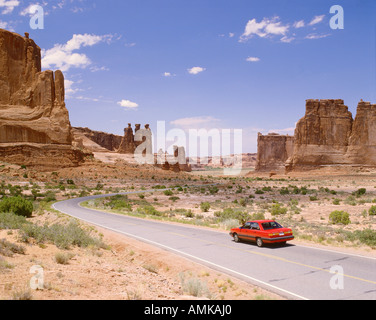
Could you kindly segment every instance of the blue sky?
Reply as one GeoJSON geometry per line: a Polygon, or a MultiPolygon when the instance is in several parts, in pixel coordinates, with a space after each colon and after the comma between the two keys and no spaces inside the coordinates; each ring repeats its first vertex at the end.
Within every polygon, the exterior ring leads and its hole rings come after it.
{"type": "Polygon", "coordinates": [[[376,104],[376,0],[147,0],[96,0],[69,0],[47,1],[0,0],[0,27],[22,34],[27,31],[43,50],[43,68],[53,70],[62,69],[66,79],[66,102],[72,125],[121,134],[128,123],[150,124],[153,129],[158,121],[166,121],[167,128],[194,128],[243,129],[244,152],[257,152],[257,133],[279,132],[292,134],[296,123],[305,114],[305,99],[343,99],[355,116],[357,103],[362,99],[376,104]],[[31,17],[27,7],[37,3],[44,8],[44,30],[32,30],[29,24],[31,17]],[[344,30],[331,30],[329,23],[333,15],[329,11],[332,5],[342,5],[344,12],[344,30]]]}

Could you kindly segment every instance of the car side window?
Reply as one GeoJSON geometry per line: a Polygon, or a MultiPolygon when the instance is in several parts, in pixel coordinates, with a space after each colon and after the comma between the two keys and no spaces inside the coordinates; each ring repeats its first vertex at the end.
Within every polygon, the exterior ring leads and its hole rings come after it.
{"type": "Polygon", "coordinates": [[[243,228],[246,229],[251,229],[251,224],[250,223],[246,223],[243,228]]]}
{"type": "Polygon", "coordinates": [[[258,224],[259,223],[251,223],[251,229],[254,230],[260,230],[260,228],[258,224]]]}
{"type": "Polygon", "coordinates": [[[257,224],[259,223],[253,222],[251,224],[251,229],[254,230],[260,230],[260,226],[257,224]]]}

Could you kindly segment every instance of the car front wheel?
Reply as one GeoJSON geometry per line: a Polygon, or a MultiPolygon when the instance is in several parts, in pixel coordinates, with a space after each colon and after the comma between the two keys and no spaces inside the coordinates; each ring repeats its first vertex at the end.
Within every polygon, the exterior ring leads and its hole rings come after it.
{"type": "Polygon", "coordinates": [[[234,240],[236,243],[240,242],[239,236],[236,234],[234,234],[234,240]]]}
{"type": "Polygon", "coordinates": [[[257,238],[256,242],[258,247],[263,247],[264,244],[262,239],[261,238],[257,238]]]}

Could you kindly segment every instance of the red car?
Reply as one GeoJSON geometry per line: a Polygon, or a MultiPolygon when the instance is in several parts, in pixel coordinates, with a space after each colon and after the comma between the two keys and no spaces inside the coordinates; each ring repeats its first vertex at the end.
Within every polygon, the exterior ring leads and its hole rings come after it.
{"type": "Polygon", "coordinates": [[[286,242],[294,239],[293,232],[291,229],[283,227],[274,220],[263,220],[261,221],[251,221],[247,223],[241,227],[232,229],[230,234],[234,239],[235,242],[240,242],[241,240],[250,241],[255,241],[258,246],[261,247],[265,244],[275,243],[286,244],[286,242]]]}

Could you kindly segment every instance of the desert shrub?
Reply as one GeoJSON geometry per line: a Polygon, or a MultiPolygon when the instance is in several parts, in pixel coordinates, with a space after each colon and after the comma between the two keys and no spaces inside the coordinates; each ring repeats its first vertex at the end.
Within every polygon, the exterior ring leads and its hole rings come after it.
{"type": "Polygon", "coordinates": [[[64,250],[68,249],[72,246],[76,246],[84,248],[91,246],[95,247],[106,248],[105,244],[103,243],[101,239],[91,236],[90,232],[86,231],[76,222],[72,221],[67,225],[55,224],[51,226],[46,225],[42,226],[31,224],[26,225],[22,226],[20,233],[22,240],[26,242],[31,238],[35,239],[37,243],[51,242],[59,248],[64,250]]]}
{"type": "Polygon", "coordinates": [[[0,211],[0,230],[13,230],[20,229],[23,225],[28,224],[30,223],[26,221],[26,217],[14,215],[16,214],[9,212],[5,212],[1,213],[0,211]]]}
{"type": "Polygon", "coordinates": [[[375,216],[376,214],[376,206],[372,206],[369,210],[368,212],[370,216],[375,216]]]}
{"type": "Polygon", "coordinates": [[[199,297],[197,298],[205,296],[209,298],[211,297],[211,294],[207,287],[206,283],[197,278],[188,278],[187,280],[185,273],[180,273],[179,275],[183,292],[189,295],[190,296],[199,297]]]}
{"type": "Polygon", "coordinates": [[[201,203],[200,207],[203,213],[204,212],[209,212],[209,211],[211,207],[210,203],[208,202],[205,202],[201,203]]]}
{"type": "Polygon", "coordinates": [[[364,188],[360,188],[362,189],[359,189],[353,193],[354,196],[359,197],[366,194],[367,190],[364,188]]]}
{"type": "Polygon", "coordinates": [[[191,211],[193,210],[187,210],[189,211],[185,212],[185,217],[190,218],[194,218],[195,216],[193,212],[191,211]]]}
{"type": "Polygon", "coordinates": [[[355,237],[362,243],[368,245],[372,247],[375,247],[376,245],[376,232],[375,230],[367,229],[365,230],[358,230],[354,232],[355,237]]]}
{"type": "Polygon", "coordinates": [[[281,196],[282,195],[286,195],[290,194],[290,192],[288,188],[284,187],[282,187],[280,191],[281,196]]]}
{"type": "Polygon", "coordinates": [[[55,260],[58,264],[65,265],[69,264],[69,262],[73,257],[73,255],[69,253],[59,252],[55,254],[55,260]]]}
{"type": "Polygon", "coordinates": [[[334,199],[333,201],[333,205],[340,205],[340,199],[334,199]]]}
{"type": "Polygon", "coordinates": [[[232,219],[238,220],[240,224],[245,223],[249,218],[250,220],[250,215],[246,212],[236,209],[231,208],[227,208],[222,211],[216,212],[215,211],[215,215],[218,219],[219,217],[219,222],[232,219]]]}
{"type": "Polygon", "coordinates": [[[218,193],[219,191],[218,187],[216,186],[212,186],[214,187],[209,187],[209,191],[211,195],[212,194],[213,195],[218,193]]]}
{"type": "Polygon", "coordinates": [[[168,196],[172,196],[173,194],[174,193],[170,190],[166,190],[162,193],[164,193],[164,195],[168,196]]]}
{"type": "Polygon", "coordinates": [[[281,204],[277,203],[278,204],[273,204],[273,206],[272,206],[270,211],[273,217],[274,216],[283,215],[287,213],[287,208],[284,208],[281,204]]]}
{"type": "Polygon", "coordinates": [[[12,257],[14,253],[15,254],[25,254],[25,248],[23,247],[9,242],[4,239],[0,240],[0,255],[7,257],[12,257]]]}
{"type": "Polygon", "coordinates": [[[31,217],[33,210],[33,203],[19,196],[15,197],[7,198],[4,198],[0,203],[0,213],[5,212],[9,213],[11,212],[19,216],[23,216],[28,218],[31,217]]]}
{"type": "Polygon", "coordinates": [[[329,222],[333,224],[340,224],[347,225],[351,223],[349,216],[349,213],[348,213],[344,211],[335,211],[331,213],[329,218],[329,222]]]}
{"type": "Polygon", "coordinates": [[[265,220],[265,214],[261,212],[257,212],[259,213],[255,213],[250,216],[250,220],[265,220]]]}
{"type": "Polygon", "coordinates": [[[162,216],[162,213],[155,209],[155,207],[151,205],[144,205],[146,206],[142,206],[137,209],[137,213],[138,211],[139,213],[153,216],[162,216]]]}
{"type": "Polygon", "coordinates": [[[243,207],[247,207],[248,203],[248,199],[244,198],[240,199],[239,199],[238,203],[243,207]]]}
{"type": "Polygon", "coordinates": [[[162,185],[158,185],[151,187],[154,189],[158,189],[156,190],[161,189],[166,189],[166,186],[162,185]]]}

